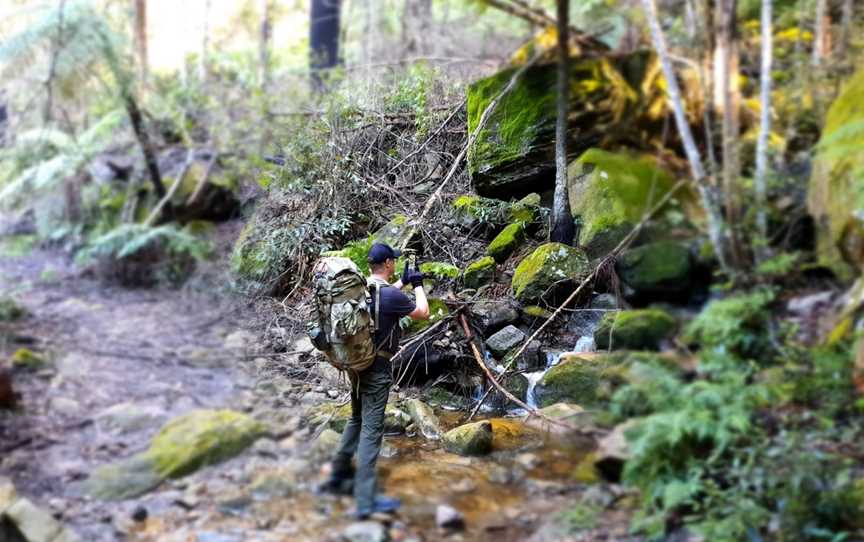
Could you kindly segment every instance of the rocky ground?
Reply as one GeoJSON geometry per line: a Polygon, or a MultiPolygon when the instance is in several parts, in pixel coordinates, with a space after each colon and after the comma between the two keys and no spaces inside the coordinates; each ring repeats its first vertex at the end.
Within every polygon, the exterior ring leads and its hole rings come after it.
{"type": "MultiPolygon", "coordinates": [[[[122,540],[451,540],[558,540],[562,538],[560,513],[588,488],[571,474],[592,444],[589,440],[549,436],[519,419],[499,418],[475,426],[482,441],[478,450],[465,449],[461,435],[446,432],[462,423],[468,413],[448,411],[442,401],[425,408],[411,388],[392,393],[390,407],[390,428],[380,465],[384,489],[406,502],[398,517],[356,524],[349,515],[351,500],[314,495],[314,487],[326,474],[326,464],[345,419],[346,386],[329,366],[315,362],[306,341],[293,342],[292,356],[268,356],[248,327],[249,309],[215,285],[170,289],[131,290],[108,286],[84,275],[56,251],[36,250],[0,258],[1,295],[10,296],[28,315],[3,326],[2,359],[8,359],[18,399],[18,410],[0,413],[0,486],[0,510],[30,539],[33,525],[46,525],[48,513],[67,527],[43,539],[122,540]],[[12,515],[13,505],[26,501],[32,514],[12,515]]],[[[602,529],[581,531],[582,539],[621,539],[627,524],[609,503],[628,499],[616,485],[592,488],[585,496],[606,508],[602,529]]]]}

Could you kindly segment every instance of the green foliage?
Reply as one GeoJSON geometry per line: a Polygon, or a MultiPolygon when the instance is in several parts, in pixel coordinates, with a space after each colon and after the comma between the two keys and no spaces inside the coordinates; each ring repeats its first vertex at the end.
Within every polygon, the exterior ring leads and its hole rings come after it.
{"type": "Polygon", "coordinates": [[[736,294],[723,299],[711,301],[693,321],[685,328],[684,339],[689,342],[698,343],[704,349],[714,350],[731,353],[745,358],[757,356],[767,348],[766,334],[769,327],[769,306],[774,299],[775,294],[770,289],[762,288],[748,293],[736,294]]]}
{"type": "Polygon", "coordinates": [[[416,137],[425,137],[434,118],[428,110],[428,104],[431,100],[431,93],[434,88],[434,82],[441,77],[434,69],[421,64],[416,64],[411,66],[406,74],[397,80],[395,87],[385,98],[385,111],[392,113],[413,113],[416,125],[416,137]]]}
{"type": "Polygon", "coordinates": [[[762,262],[756,268],[756,274],[768,277],[782,277],[794,271],[800,263],[802,256],[800,252],[782,252],[762,262]]]}
{"type": "Polygon", "coordinates": [[[636,379],[630,378],[631,383],[617,390],[612,397],[609,410],[619,422],[629,418],[648,415],[665,409],[670,402],[675,401],[683,385],[678,372],[672,369],[667,364],[657,363],[649,359],[639,361],[629,368],[628,373],[639,375],[636,379]]]}
{"type": "Polygon", "coordinates": [[[563,524],[566,531],[570,534],[575,534],[581,531],[591,529],[595,527],[601,510],[598,506],[582,503],[578,503],[560,514],[559,519],[563,524]]]}

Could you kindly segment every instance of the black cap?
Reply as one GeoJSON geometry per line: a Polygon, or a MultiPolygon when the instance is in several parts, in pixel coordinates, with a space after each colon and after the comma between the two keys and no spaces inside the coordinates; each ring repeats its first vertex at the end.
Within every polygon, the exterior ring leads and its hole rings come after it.
{"type": "Polygon", "coordinates": [[[388,259],[397,259],[401,254],[401,252],[392,248],[388,245],[383,243],[374,243],[370,249],[368,254],[367,261],[371,264],[378,264],[382,263],[388,259]]]}

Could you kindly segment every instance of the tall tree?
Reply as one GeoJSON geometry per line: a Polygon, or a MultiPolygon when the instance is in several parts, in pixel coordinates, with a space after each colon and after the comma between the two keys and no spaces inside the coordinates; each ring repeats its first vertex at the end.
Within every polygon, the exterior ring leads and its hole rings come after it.
{"type": "Polygon", "coordinates": [[[211,0],[204,0],[204,11],[202,17],[202,25],[201,46],[198,69],[199,73],[199,79],[202,83],[206,81],[208,68],[209,42],[209,33],[210,35],[209,21],[211,9],[211,0]]]}
{"type": "Polygon", "coordinates": [[[335,67],[339,64],[339,56],[338,52],[339,38],[341,0],[311,0],[310,13],[310,71],[313,91],[322,92],[326,89],[321,73],[335,67]]]}
{"type": "Polygon", "coordinates": [[[830,18],[827,12],[827,0],[817,0],[816,5],[816,12],[814,24],[814,33],[812,55],[812,64],[815,68],[820,66],[830,47],[829,43],[830,37],[829,31],[830,27],[830,18]]]}
{"type": "Polygon", "coordinates": [[[270,55],[269,55],[272,32],[271,9],[270,0],[260,0],[260,23],[259,46],[259,81],[262,88],[266,88],[269,81],[270,55]]]}
{"type": "Polygon", "coordinates": [[[402,31],[403,57],[408,58],[415,56],[422,56],[428,54],[427,47],[429,35],[429,29],[432,19],[432,0],[413,0],[405,2],[402,20],[402,31]]]}
{"type": "Polygon", "coordinates": [[[849,45],[851,34],[851,26],[854,9],[854,0],[844,0],[842,5],[841,24],[841,32],[837,50],[837,55],[841,60],[845,60],[846,55],[849,45]]]}
{"type": "Polygon", "coordinates": [[[567,129],[569,105],[569,0],[557,0],[558,65],[557,70],[557,106],[555,151],[556,177],[553,205],[552,226],[550,236],[551,240],[572,246],[574,238],[574,222],[569,202],[567,170],[567,129]]]}
{"type": "Polygon", "coordinates": [[[146,83],[149,69],[148,60],[147,14],[147,0],[135,0],[134,5],[134,38],[135,46],[138,62],[139,77],[142,82],[146,83]]]}
{"type": "Polygon", "coordinates": [[[724,228],[722,217],[715,200],[712,188],[706,176],[699,152],[686,117],[681,93],[659,21],[654,0],[641,0],[649,26],[652,42],[659,57],[666,85],[667,97],[673,110],[675,122],[685,150],[694,180],[698,188],[707,217],[708,233],[718,258],[721,268],[726,271],[730,272],[725,255],[724,228]]]}
{"type": "MultiPolygon", "coordinates": [[[[768,142],[771,126],[771,74],[773,37],[772,32],[772,0],[762,0],[761,23],[761,59],[760,82],[760,128],[757,143],[755,184],[757,215],[757,226],[762,242],[767,242],[766,186],[768,142]]],[[[765,252],[764,248],[757,250],[757,256],[760,260],[764,258],[765,252]]]]}

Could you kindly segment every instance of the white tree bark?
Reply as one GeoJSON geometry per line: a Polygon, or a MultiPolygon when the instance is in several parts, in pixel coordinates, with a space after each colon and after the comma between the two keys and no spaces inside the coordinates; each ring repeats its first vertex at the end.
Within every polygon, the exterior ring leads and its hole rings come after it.
{"type": "Polygon", "coordinates": [[[211,7],[211,0],[204,0],[204,11],[202,17],[202,24],[201,47],[199,58],[198,73],[200,82],[205,82],[207,77],[207,71],[209,48],[209,37],[210,31],[209,26],[209,22],[211,7]]]}
{"type": "Polygon", "coordinates": [[[693,177],[697,185],[707,217],[708,225],[708,233],[718,258],[720,265],[725,271],[729,271],[725,257],[724,228],[723,222],[706,177],[702,161],[686,117],[677,78],[673,69],[665,41],[665,37],[659,24],[656,8],[653,0],[641,0],[649,25],[653,45],[660,59],[663,72],[667,85],[667,97],[673,110],[677,128],[688,159],[693,177]]]}
{"type": "Polygon", "coordinates": [[[569,108],[569,57],[568,20],[569,0],[557,0],[558,61],[557,80],[557,108],[555,146],[556,178],[554,191],[551,234],[551,240],[569,245],[573,244],[574,230],[574,223],[568,197],[567,156],[567,128],[569,108]]]}
{"type": "MultiPolygon", "coordinates": [[[[757,226],[762,241],[767,243],[766,182],[766,177],[768,166],[768,143],[771,127],[771,75],[773,38],[772,31],[772,0],[762,0],[761,23],[761,62],[760,85],[760,128],[757,142],[756,161],[755,187],[757,211],[757,226]]],[[[763,247],[757,251],[757,258],[762,261],[766,252],[763,247]]]]}
{"type": "Polygon", "coordinates": [[[816,7],[815,23],[812,56],[812,66],[819,67],[824,55],[823,47],[825,39],[825,17],[827,5],[827,0],[817,0],[816,7]]]}

